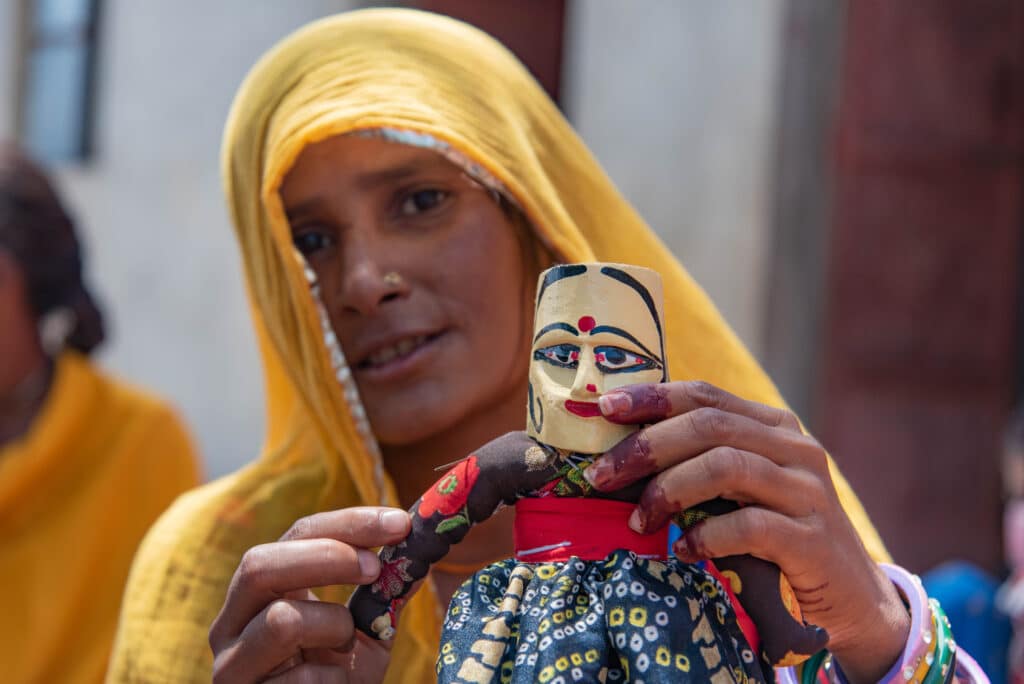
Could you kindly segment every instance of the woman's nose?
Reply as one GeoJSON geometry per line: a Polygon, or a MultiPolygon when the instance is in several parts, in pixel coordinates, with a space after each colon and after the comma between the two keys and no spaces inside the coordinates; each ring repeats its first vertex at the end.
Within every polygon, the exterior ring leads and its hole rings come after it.
{"type": "Polygon", "coordinates": [[[342,277],[339,301],[344,311],[369,316],[375,314],[383,303],[407,296],[410,290],[410,284],[399,269],[392,266],[365,247],[361,249],[351,250],[346,249],[347,257],[342,265],[344,272],[342,277]]]}

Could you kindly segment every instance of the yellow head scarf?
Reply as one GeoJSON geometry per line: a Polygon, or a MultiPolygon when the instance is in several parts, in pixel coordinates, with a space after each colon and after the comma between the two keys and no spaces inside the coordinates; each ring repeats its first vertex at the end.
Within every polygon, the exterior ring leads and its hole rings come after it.
{"type": "MultiPolygon", "coordinates": [[[[295,251],[277,189],[304,146],[328,137],[367,129],[388,128],[425,133],[472,160],[503,184],[530,220],[543,244],[561,261],[625,261],[658,270],[665,283],[668,355],[674,379],[700,378],[758,402],[783,404],[776,390],[703,293],[614,186],[565,119],[521,64],[492,38],[458,21],[412,10],[378,9],[343,14],[312,23],[283,40],[255,65],[238,93],[226,127],[222,159],[227,195],[241,247],[266,374],[268,431],[260,461],[183,499],[154,528],[137,560],[128,592],[113,670],[115,680],[187,681],[208,679],[211,660],[205,636],[243,551],[253,545],[275,539],[299,516],[335,507],[396,502],[340,353],[331,353],[332,333],[325,329],[300,258],[295,251]]],[[[389,681],[426,681],[432,678],[438,633],[435,598],[422,590],[404,612],[389,681]]],[[[835,473],[842,500],[874,556],[885,557],[881,543],[845,481],[835,473]]]]}

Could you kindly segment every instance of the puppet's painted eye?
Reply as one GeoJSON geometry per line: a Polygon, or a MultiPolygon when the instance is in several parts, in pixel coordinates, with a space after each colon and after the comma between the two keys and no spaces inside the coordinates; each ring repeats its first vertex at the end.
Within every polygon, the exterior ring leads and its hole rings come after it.
{"type": "Polygon", "coordinates": [[[657,361],[644,355],[613,346],[598,346],[594,350],[597,367],[604,373],[620,373],[641,371],[660,367],[657,361]]]}
{"type": "Polygon", "coordinates": [[[580,349],[577,345],[569,344],[559,344],[535,350],[533,356],[534,360],[544,361],[558,367],[574,369],[578,366],[579,353],[580,349]]]}

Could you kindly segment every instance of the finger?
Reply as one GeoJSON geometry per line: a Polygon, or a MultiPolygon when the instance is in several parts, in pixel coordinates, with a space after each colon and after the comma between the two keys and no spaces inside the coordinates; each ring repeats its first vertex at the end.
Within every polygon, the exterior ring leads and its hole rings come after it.
{"type": "Polygon", "coordinates": [[[223,608],[211,627],[210,642],[215,654],[238,636],[249,622],[272,601],[306,588],[339,584],[366,584],[375,580],[380,570],[379,560],[373,552],[363,549],[358,549],[333,539],[304,539],[266,544],[251,548],[243,557],[229,587],[223,608]]]}
{"type": "Polygon", "coordinates": [[[352,663],[352,649],[355,642],[353,638],[350,646],[346,647],[348,650],[328,649],[308,649],[303,651],[303,660],[307,662],[334,665],[339,665],[347,667],[352,663]]]}
{"type": "Polygon", "coordinates": [[[305,663],[281,674],[262,681],[274,684],[344,684],[349,681],[344,667],[333,665],[328,665],[313,663],[305,663]]]}
{"type": "Polygon", "coordinates": [[[216,654],[218,646],[235,638],[253,616],[272,599],[292,595],[288,592],[330,584],[367,583],[375,580],[380,567],[375,554],[359,549],[396,543],[408,535],[411,525],[409,514],[399,509],[380,507],[353,507],[299,518],[285,534],[282,542],[255,547],[246,553],[232,580],[224,607],[211,627],[210,642],[216,654]]]}
{"type": "Polygon", "coordinates": [[[281,597],[282,598],[307,601],[320,601],[319,597],[309,588],[304,588],[283,593],[281,597]]]}
{"type": "Polygon", "coordinates": [[[758,454],[729,447],[717,447],[696,457],[673,466],[661,472],[647,484],[630,519],[630,527],[641,534],[659,530],[678,512],[719,497],[742,503],[753,503],[792,517],[803,515],[815,506],[817,480],[804,470],[783,468],[758,454]]]}
{"type": "Polygon", "coordinates": [[[369,636],[357,630],[355,640],[355,644],[351,654],[351,661],[352,671],[361,673],[383,672],[387,669],[394,640],[382,641],[369,636]]]}
{"type": "Polygon", "coordinates": [[[755,506],[748,506],[726,514],[711,517],[689,529],[673,545],[672,550],[679,559],[688,563],[734,555],[749,554],[781,566],[780,557],[781,553],[800,553],[799,541],[805,537],[806,530],[798,521],[776,512],[755,506]]]}
{"type": "Polygon", "coordinates": [[[585,469],[584,476],[599,490],[612,491],[719,446],[726,446],[758,453],[783,466],[801,465],[816,472],[825,467],[826,458],[819,444],[809,436],[783,428],[769,426],[749,417],[715,408],[700,408],[649,426],[627,437],[585,469]]]}
{"type": "Polygon", "coordinates": [[[354,638],[354,629],[351,615],[345,607],[332,603],[285,600],[281,599],[272,602],[247,625],[237,640],[216,655],[215,668],[227,681],[255,681],[278,668],[307,649],[331,649],[344,650],[349,648],[354,638]]]}
{"type": "Polygon", "coordinates": [[[354,507],[319,513],[301,518],[293,524],[280,540],[285,541],[321,538],[334,539],[354,546],[366,548],[381,546],[401,541],[407,536],[411,528],[411,519],[406,511],[394,508],[366,506],[368,507],[354,507]]]}
{"type": "Polygon", "coordinates": [[[611,422],[626,424],[654,423],[701,408],[712,408],[745,416],[771,427],[778,427],[800,432],[800,424],[795,414],[787,409],[775,407],[741,398],[708,383],[699,381],[683,381],[666,383],[629,385],[617,388],[603,395],[598,402],[604,417],[611,422]]]}

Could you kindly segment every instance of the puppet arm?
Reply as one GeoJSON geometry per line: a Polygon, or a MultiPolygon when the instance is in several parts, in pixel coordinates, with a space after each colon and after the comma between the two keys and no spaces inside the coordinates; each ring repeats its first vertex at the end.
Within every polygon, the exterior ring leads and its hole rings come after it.
{"type": "Polygon", "coordinates": [[[553,450],[538,443],[522,432],[512,432],[494,440],[456,464],[425,492],[409,511],[412,521],[411,533],[399,545],[383,547],[380,552],[381,572],[374,584],[357,587],[350,600],[349,608],[358,629],[378,639],[389,639],[394,635],[396,610],[417,582],[426,576],[431,565],[445,556],[453,545],[459,543],[473,525],[487,519],[503,504],[512,504],[524,494],[539,488],[557,475],[558,457],[553,450]]]}
{"type": "MultiPolygon", "coordinates": [[[[829,636],[824,629],[804,622],[800,606],[788,581],[777,565],[750,555],[735,555],[712,559],[714,564],[730,583],[737,598],[757,627],[761,641],[761,659],[773,667],[784,667],[797,665],[827,646],[829,636]]],[[[728,500],[717,498],[683,512],[676,517],[676,523],[685,530],[711,516],[724,514],[739,509],[739,504],[728,500]]]]}

